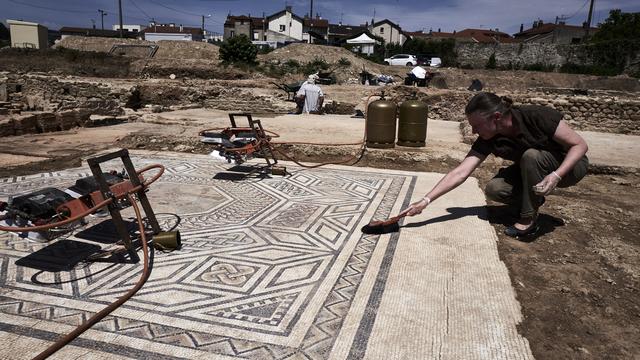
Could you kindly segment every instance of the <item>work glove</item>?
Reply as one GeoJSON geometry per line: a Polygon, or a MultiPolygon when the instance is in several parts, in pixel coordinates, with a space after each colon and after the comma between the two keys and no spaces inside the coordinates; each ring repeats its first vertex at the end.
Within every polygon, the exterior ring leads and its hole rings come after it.
{"type": "Polygon", "coordinates": [[[554,170],[553,172],[544,177],[541,182],[540,182],[533,187],[534,193],[539,196],[546,196],[552,192],[556,188],[558,184],[562,179],[554,170]]]}

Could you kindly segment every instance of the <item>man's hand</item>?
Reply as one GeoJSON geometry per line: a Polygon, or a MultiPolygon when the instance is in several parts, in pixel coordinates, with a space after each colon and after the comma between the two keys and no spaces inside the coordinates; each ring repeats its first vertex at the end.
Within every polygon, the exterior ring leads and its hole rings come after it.
{"type": "Polygon", "coordinates": [[[401,215],[403,214],[408,216],[412,216],[420,214],[426,208],[430,201],[425,196],[425,198],[413,203],[406,209],[401,213],[401,215]]]}
{"type": "Polygon", "coordinates": [[[555,189],[562,178],[561,178],[555,171],[545,177],[542,181],[534,186],[533,190],[536,195],[542,196],[546,196],[552,192],[555,189]]]}

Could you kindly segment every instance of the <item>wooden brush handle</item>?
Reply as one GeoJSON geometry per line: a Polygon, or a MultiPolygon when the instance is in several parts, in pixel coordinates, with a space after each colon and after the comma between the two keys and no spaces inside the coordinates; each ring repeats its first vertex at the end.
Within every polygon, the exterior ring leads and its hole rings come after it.
{"type": "Polygon", "coordinates": [[[399,214],[394,217],[390,218],[389,219],[382,222],[382,225],[386,226],[395,223],[399,222],[399,220],[407,216],[407,211],[405,211],[399,214]]]}

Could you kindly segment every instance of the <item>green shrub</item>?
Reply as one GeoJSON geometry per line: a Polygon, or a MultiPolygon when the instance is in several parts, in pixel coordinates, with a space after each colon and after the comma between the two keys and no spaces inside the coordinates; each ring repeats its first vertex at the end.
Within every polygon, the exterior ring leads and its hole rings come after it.
{"type": "Polygon", "coordinates": [[[581,65],[573,63],[565,63],[560,67],[559,71],[564,73],[579,74],[595,75],[602,76],[613,76],[619,74],[615,69],[603,67],[598,65],[581,65]]]}
{"type": "Polygon", "coordinates": [[[549,72],[553,72],[557,69],[554,65],[548,64],[538,63],[534,63],[536,64],[523,65],[522,70],[532,71],[549,72]]]}
{"type": "Polygon", "coordinates": [[[285,66],[289,68],[297,68],[301,67],[301,65],[297,60],[293,59],[289,59],[284,63],[284,67],[285,66]]]}
{"type": "Polygon", "coordinates": [[[339,65],[345,67],[350,66],[351,64],[351,63],[347,58],[343,57],[341,57],[338,62],[339,65]]]}
{"type": "Polygon", "coordinates": [[[256,67],[255,69],[260,72],[268,76],[278,78],[283,76],[287,74],[295,74],[301,72],[302,66],[298,61],[294,59],[290,59],[283,63],[269,63],[256,67]]]}
{"type": "Polygon", "coordinates": [[[220,47],[219,56],[220,60],[227,64],[232,63],[236,63],[255,64],[258,50],[256,46],[252,44],[250,40],[246,35],[242,34],[231,38],[223,42],[220,47]]]}
{"type": "Polygon", "coordinates": [[[489,58],[485,66],[486,69],[496,69],[496,62],[495,53],[492,53],[489,58]]]}
{"type": "Polygon", "coordinates": [[[640,39],[619,39],[615,40],[609,40],[596,42],[586,45],[586,54],[593,64],[603,69],[610,69],[613,74],[620,74],[627,68],[640,51],[640,39]]]}
{"type": "Polygon", "coordinates": [[[509,61],[507,65],[500,66],[496,67],[501,70],[518,70],[521,68],[519,64],[520,63],[514,63],[511,61],[509,61]]]}
{"type": "Polygon", "coordinates": [[[323,59],[319,58],[315,58],[313,61],[309,62],[302,66],[302,73],[305,75],[309,75],[320,71],[329,69],[329,64],[323,59]]]}
{"type": "Polygon", "coordinates": [[[258,52],[260,54],[267,54],[273,51],[275,49],[267,45],[263,45],[261,46],[257,46],[258,52]]]}

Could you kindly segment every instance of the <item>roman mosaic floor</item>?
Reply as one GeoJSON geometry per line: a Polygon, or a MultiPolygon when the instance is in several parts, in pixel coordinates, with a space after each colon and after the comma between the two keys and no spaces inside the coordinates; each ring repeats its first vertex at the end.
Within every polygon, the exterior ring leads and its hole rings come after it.
{"type": "MultiPolygon", "coordinates": [[[[532,359],[528,343],[515,329],[522,316],[505,267],[498,257],[495,232],[486,219],[484,197],[474,178],[432,204],[422,215],[405,219],[400,232],[382,235],[365,235],[359,230],[372,219],[384,219],[396,214],[414,199],[419,199],[441,178],[440,174],[335,166],[307,170],[287,163],[290,176],[263,177],[247,171],[251,166],[235,166],[200,155],[136,152],[131,157],[136,168],[160,162],[167,170],[147,193],[163,229],[178,228],[182,235],[183,249],[171,252],[153,251],[151,276],[137,295],[51,358],[76,359],[218,359],[532,359]]],[[[29,359],[130,289],[140,277],[143,263],[128,263],[118,256],[88,262],[89,255],[116,247],[117,237],[107,218],[92,218],[87,226],[47,243],[35,243],[9,233],[0,232],[0,358],[29,359]]],[[[0,199],[46,187],[66,188],[90,172],[87,167],[0,180],[0,199]]],[[[132,221],[132,211],[123,213],[132,221]]]]}

